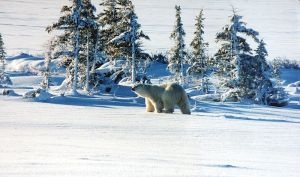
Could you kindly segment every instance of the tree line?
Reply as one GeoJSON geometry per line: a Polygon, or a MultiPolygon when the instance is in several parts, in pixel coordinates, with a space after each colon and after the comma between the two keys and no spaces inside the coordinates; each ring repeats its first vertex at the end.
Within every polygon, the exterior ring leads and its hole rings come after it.
{"type": "MultiPolygon", "coordinates": [[[[138,17],[135,12],[135,8],[131,0],[104,0],[99,4],[103,9],[100,13],[96,14],[96,7],[92,4],[91,0],[71,0],[71,4],[63,6],[58,21],[47,27],[46,32],[51,33],[58,30],[58,34],[49,40],[47,46],[45,53],[45,68],[43,85],[44,89],[49,87],[49,74],[50,76],[49,64],[52,59],[60,58],[60,65],[66,68],[66,77],[65,81],[75,95],[78,88],[82,88],[90,92],[91,87],[96,87],[105,82],[117,82],[125,77],[129,77],[132,83],[139,81],[147,78],[146,74],[147,61],[152,57],[142,49],[142,41],[151,39],[141,29],[141,24],[138,23],[138,17]],[[110,62],[116,66],[120,66],[119,69],[109,73],[99,74],[95,70],[105,62],[110,62]],[[108,80],[104,78],[111,78],[108,80]]],[[[242,21],[242,16],[238,15],[233,8],[230,18],[230,22],[223,27],[221,32],[216,33],[216,42],[220,44],[218,51],[212,56],[208,56],[207,52],[209,44],[203,40],[205,32],[204,27],[204,10],[201,9],[195,19],[195,26],[194,37],[190,45],[192,52],[187,52],[184,38],[185,34],[184,27],[181,17],[181,6],[175,6],[175,25],[170,37],[174,42],[166,59],[168,64],[167,69],[172,73],[175,80],[183,85],[187,84],[187,76],[191,77],[195,80],[200,79],[201,81],[202,90],[207,93],[211,76],[218,76],[221,81],[219,85],[222,91],[222,101],[231,100],[237,101],[245,99],[254,100],[259,103],[267,104],[272,100],[286,99],[286,95],[282,88],[278,86],[271,67],[266,60],[268,54],[265,42],[259,36],[259,32],[246,26],[246,23],[242,21]],[[252,49],[248,42],[251,38],[258,48],[252,49]]]]}

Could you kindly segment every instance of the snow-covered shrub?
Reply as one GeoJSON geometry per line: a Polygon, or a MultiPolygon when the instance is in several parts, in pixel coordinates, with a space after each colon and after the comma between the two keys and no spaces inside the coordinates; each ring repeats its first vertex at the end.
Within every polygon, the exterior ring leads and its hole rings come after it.
{"type": "Polygon", "coordinates": [[[168,64],[168,58],[166,53],[159,53],[155,54],[151,57],[153,61],[155,61],[159,63],[166,64],[168,64]]]}
{"type": "Polygon", "coordinates": [[[272,106],[276,106],[280,107],[288,105],[289,101],[288,95],[287,94],[282,87],[277,87],[279,88],[275,88],[268,96],[266,100],[267,100],[267,104],[272,106]]]}
{"type": "Polygon", "coordinates": [[[38,101],[43,101],[47,100],[53,96],[53,95],[48,92],[44,89],[43,89],[37,88],[39,89],[32,90],[25,93],[24,93],[22,97],[25,99],[32,99],[32,98],[38,101]]]}
{"type": "Polygon", "coordinates": [[[6,85],[12,85],[12,82],[9,76],[5,74],[1,75],[0,76],[0,87],[4,87],[6,85]]]}
{"type": "Polygon", "coordinates": [[[241,96],[240,90],[236,88],[232,89],[231,89],[221,95],[221,101],[226,102],[236,102],[241,100],[240,94],[241,96]]]}
{"type": "Polygon", "coordinates": [[[38,95],[36,94],[40,94],[38,93],[42,90],[40,89],[36,89],[38,90],[32,90],[25,93],[24,93],[22,97],[26,99],[29,98],[34,98],[38,95]]]}
{"type": "Polygon", "coordinates": [[[300,61],[286,58],[276,57],[278,58],[273,59],[270,63],[273,67],[273,68],[284,69],[300,69],[300,61]]]}
{"type": "Polygon", "coordinates": [[[5,89],[2,91],[2,95],[14,96],[18,95],[13,91],[15,90],[9,89],[5,89]]]}

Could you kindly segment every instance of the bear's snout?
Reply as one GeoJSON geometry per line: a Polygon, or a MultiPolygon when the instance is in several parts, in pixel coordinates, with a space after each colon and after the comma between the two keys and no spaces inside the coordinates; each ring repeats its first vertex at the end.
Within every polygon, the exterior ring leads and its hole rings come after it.
{"type": "Polygon", "coordinates": [[[135,91],[135,88],[133,87],[130,89],[133,91],[135,91]]]}

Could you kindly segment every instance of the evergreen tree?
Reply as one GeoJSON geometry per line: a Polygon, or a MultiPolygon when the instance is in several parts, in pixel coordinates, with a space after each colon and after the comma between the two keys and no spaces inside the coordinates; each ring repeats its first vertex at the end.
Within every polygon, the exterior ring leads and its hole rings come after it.
{"type": "Polygon", "coordinates": [[[63,65],[67,67],[67,71],[66,80],[72,80],[72,92],[76,93],[77,86],[78,82],[78,78],[84,78],[84,74],[85,70],[82,68],[85,68],[86,55],[90,55],[90,51],[88,54],[85,50],[85,44],[87,43],[86,38],[87,35],[90,36],[95,33],[95,29],[97,29],[97,25],[95,21],[96,18],[93,13],[95,12],[96,8],[92,5],[90,0],[72,0],[72,5],[68,6],[63,6],[61,11],[63,15],[59,18],[58,22],[46,28],[47,31],[50,32],[54,30],[61,30],[64,32],[58,36],[58,40],[52,45],[61,46],[66,46],[63,48],[68,51],[61,51],[57,52],[56,56],[59,57],[64,56],[63,65]]]}
{"type": "Polygon", "coordinates": [[[282,67],[283,69],[283,64],[281,59],[279,58],[274,58],[271,64],[272,66],[272,76],[278,79],[280,79],[281,71],[282,67]]]}
{"type": "Polygon", "coordinates": [[[168,70],[172,73],[176,75],[177,79],[180,77],[180,80],[181,84],[184,84],[185,71],[184,67],[185,61],[185,55],[186,57],[184,38],[185,34],[181,18],[181,10],[180,6],[175,5],[176,15],[176,19],[173,32],[171,34],[170,38],[174,40],[175,44],[171,50],[170,49],[170,54],[169,61],[168,70]]]}
{"type": "Polygon", "coordinates": [[[208,43],[205,43],[204,40],[203,36],[204,34],[204,27],[203,22],[205,18],[203,16],[203,9],[202,9],[199,14],[196,18],[196,23],[195,25],[196,29],[194,33],[194,37],[190,45],[193,51],[192,52],[192,56],[189,62],[191,66],[191,67],[188,68],[188,73],[191,75],[201,75],[203,78],[203,75],[205,71],[207,68],[207,57],[205,53],[205,51],[208,45],[208,43]]]}
{"type": "Polygon", "coordinates": [[[50,85],[50,75],[51,77],[50,66],[51,61],[53,58],[53,54],[52,56],[54,49],[55,45],[52,44],[55,42],[55,37],[51,39],[47,42],[46,46],[44,60],[43,78],[42,82],[40,84],[42,88],[43,89],[47,91],[49,89],[50,85]]]}
{"type": "Polygon", "coordinates": [[[230,24],[225,26],[222,32],[218,33],[216,38],[218,42],[222,42],[221,47],[215,55],[215,65],[218,70],[218,74],[223,77],[223,86],[229,88],[228,93],[224,95],[224,100],[231,98],[235,100],[239,100],[243,97],[247,97],[251,89],[253,80],[251,73],[252,71],[248,69],[253,63],[254,59],[252,55],[252,50],[250,46],[245,39],[241,34],[248,36],[254,39],[255,42],[258,42],[258,37],[257,39],[258,32],[250,28],[246,28],[246,23],[241,22],[242,16],[237,15],[233,10],[233,15],[230,20],[230,24]]]}
{"type": "Polygon", "coordinates": [[[142,39],[146,39],[150,40],[148,36],[144,34],[142,30],[140,30],[141,26],[138,22],[138,18],[134,10],[134,6],[131,1],[124,0],[122,1],[118,1],[124,3],[123,5],[127,5],[127,7],[122,11],[123,17],[122,22],[121,20],[118,24],[122,30],[122,28],[127,28],[127,31],[125,31],[111,40],[110,43],[114,43],[114,45],[118,47],[119,52],[124,56],[125,56],[128,64],[124,69],[130,71],[131,75],[131,80],[133,83],[135,82],[137,77],[137,73],[136,69],[139,62],[139,60],[144,60],[150,56],[142,51],[141,46],[141,41],[142,39]]]}
{"type": "Polygon", "coordinates": [[[273,84],[271,80],[271,71],[269,66],[267,63],[266,58],[268,55],[268,53],[265,47],[266,44],[265,44],[263,40],[260,40],[259,44],[256,50],[255,51],[256,53],[255,58],[256,62],[254,67],[253,65],[253,68],[256,68],[255,73],[254,72],[256,78],[255,79],[255,88],[256,86],[255,100],[261,103],[266,104],[267,104],[267,98],[273,89],[273,84]]]}
{"type": "Polygon", "coordinates": [[[5,72],[5,59],[6,53],[4,48],[4,44],[1,33],[0,34],[0,88],[2,84],[11,85],[12,85],[12,82],[10,78],[5,72]]]}
{"type": "Polygon", "coordinates": [[[5,68],[5,57],[6,53],[4,49],[4,44],[1,33],[0,34],[0,76],[1,78],[3,74],[4,76],[5,68]]]}
{"type": "Polygon", "coordinates": [[[98,23],[100,24],[101,28],[99,28],[99,29],[101,36],[99,37],[101,41],[105,44],[103,49],[104,51],[109,57],[111,61],[118,57],[117,47],[116,47],[114,43],[110,43],[111,39],[115,38],[115,37],[120,35],[123,31],[120,31],[120,29],[118,29],[117,25],[121,18],[117,5],[117,0],[101,0],[104,1],[100,3],[100,7],[101,5],[103,7],[103,11],[98,14],[98,23]]]}
{"type": "Polygon", "coordinates": [[[96,53],[98,49],[100,53],[102,49],[102,45],[99,45],[99,41],[98,37],[100,36],[98,29],[99,29],[99,26],[97,22],[97,18],[95,15],[96,9],[94,5],[92,4],[90,0],[83,0],[82,2],[83,6],[82,13],[81,11],[83,21],[85,22],[84,28],[82,29],[81,34],[82,38],[81,49],[82,52],[81,57],[82,73],[84,73],[81,78],[80,83],[85,83],[84,86],[82,85],[86,91],[90,91],[90,85],[96,85],[90,81],[94,81],[91,77],[90,73],[92,68],[96,62],[98,56],[94,54],[96,53]]]}
{"type": "Polygon", "coordinates": [[[201,81],[202,89],[205,92],[209,91],[208,90],[207,86],[208,78],[203,78],[205,77],[208,70],[208,57],[206,54],[206,48],[208,47],[208,43],[204,42],[204,37],[203,39],[204,31],[204,26],[203,22],[205,18],[203,16],[203,9],[201,9],[199,14],[196,18],[196,22],[195,27],[196,29],[194,33],[194,37],[190,45],[192,49],[192,55],[190,58],[189,62],[190,66],[187,71],[189,75],[191,75],[195,77],[200,77],[201,81]]]}
{"type": "Polygon", "coordinates": [[[256,68],[255,73],[255,81],[256,85],[255,100],[259,103],[263,104],[267,104],[277,106],[283,106],[287,104],[288,104],[288,97],[286,93],[282,87],[281,88],[279,80],[278,78],[273,76],[271,68],[267,62],[265,58],[269,55],[265,47],[266,43],[262,40],[260,40],[259,44],[256,50],[255,51],[256,53],[255,57],[256,61],[256,65],[252,67],[256,68]]]}

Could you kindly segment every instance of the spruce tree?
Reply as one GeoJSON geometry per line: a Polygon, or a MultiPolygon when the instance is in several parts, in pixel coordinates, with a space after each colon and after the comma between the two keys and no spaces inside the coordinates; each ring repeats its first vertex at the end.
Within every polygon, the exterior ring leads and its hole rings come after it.
{"type": "Polygon", "coordinates": [[[103,11],[98,14],[98,24],[100,25],[99,32],[102,35],[98,37],[103,43],[104,49],[103,49],[105,53],[109,56],[110,61],[112,61],[116,58],[118,57],[117,47],[116,47],[114,43],[110,43],[111,39],[115,38],[115,37],[120,35],[123,31],[120,31],[117,26],[117,25],[121,18],[117,5],[117,0],[102,0],[101,4],[99,5],[103,7],[103,11]]]}
{"type": "Polygon", "coordinates": [[[240,100],[247,97],[251,89],[252,85],[253,79],[249,73],[252,71],[248,69],[253,63],[252,49],[245,39],[241,34],[251,37],[256,42],[258,42],[258,32],[250,28],[245,27],[246,23],[241,21],[242,16],[237,15],[233,10],[233,14],[230,19],[230,24],[225,26],[222,32],[218,33],[216,38],[217,42],[221,42],[221,47],[215,55],[215,66],[219,75],[223,77],[223,87],[229,88],[228,92],[224,95],[223,99],[225,100],[228,98],[235,100],[240,100]]]}
{"type": "Polygon", "coordinates": [[[204,24],[203,9],[201,9],[198,16],[196,18],[196,22],[195,27],[196,29],[194,33],[194,37],[190,45],[192,49],[192,55],[189,60],[189,64],[192,65],[187,69],[188,74],[194,77],[200,77],[201,81],[202,89],[203,91],[207,92],[207,79],[208,78],[204,79],[205,75],[208,70],[208,58],[206,54],[206,48],[208,47],[208,43],[204,42],[204,36],[203,38],[204,32],[204,24]]]}
{"type": "Polygon", "coordinates": [[[194,37],[190,45],[192,49],[192,56],[189,62],[191,66],[190,68],[189,66],[188,73],[191,75],[201,75],[203,78],[203,75],[205,71],[207,68],[207,57],[205,53],[205,51],[208,45],[208,43],[204,42],[204,37],[203,39],[204,31],[204,26],[203,22],[205,18],[203,16],[203,9],[202,9],[199,14],[196,18],[196,23],[195,25],[196,29],[194,33],[194,37]]]}
{"type": "Polygon", "coordinates": [[[57,53],[56,57],[64,57],[63,64],[67,69],[66,80],[72,80],[72,92],[76,93],[78,82],[78,76],[81,83],[82,82],[81,78],[85,78],[84,72],[85,74],[86,59],[86,55],[91,55],[85,51],[85,47],[87,42],[86,37],[87,35],[91,36],[97,28],[97,25],[95,21],[96,18],[93,13],[95,12],[96,8],[92,5],[90,0],[72,0],[72,5],[68,6],[63,6],[61,13],[63,14],[56,23],[46,28],[47,32],[51,32],[54,30],[60,30],[64,32],[58,36],[58,39],[54,45],[59,46],[66,46],[63,48],[68,50],[66,51],[61,51],[57,53]]]}
{"type": "Polygon", "coordinates": [[[4,48],[4,44],[1,33],[0,34],[0,88],[2,84],[11,85],[12,85],[12,82],[10,78],[5,72],[5,61],[6,53],[4,48]]]}
{"type": "Polygon", "coordinates": [[[266,57],[268,56],[268,53],[265,46],[266,46],[265,42],[262,40],[260,40],[259,44],[256,50],[255,49],[256,54],[255,57],[256,61],[256,65],[252,67],[256,69],[254,75],[255,73],[255,81],[256,85],[255,100],[256,101],[261,104],[267,104],[277,106],[283,106],[287,104],[288,104],[288,97],[286,93],[282,87],[281,87],[277,77],[272,76],[272,70],[271,66],[267,63],[266,57]]]}
{"type": "Polygon", "coordinates": [[[4,75],[5,69],[5,57],[6,53],[4,49],[4,44],[1,33],[0,34],[0,78],[4,75]]]}
{"type": "Polygon", "coordinates": [[[184,84],[185,71],[184,67],[186,54],[185,49],[184,37],[185,35],[181,18],[181,10],[180,6],[175,5],[176,15],[176,19],[173,32],[171,34],[170,38],[173,39],[175,44],[170,51],[170,55],[169,60],[168,70],[172,73],[176,75],[176,76],[177,81],[180,77],[180,79],[181,84],[184,84]]]}
{"type": "Polygon", "coordinates": [[[84,26],[81,31],[82,40],[81,45],[81,52],[82,50],[81,58],[81,62],[80,62],[83,68],[82,69],[83,73],[81,78],[80,83],[86,83],[81,85],[83,86],[86,91],[90,91],[90,85],[94,85],[96,83],[91,83],[91,79],[90,74],[91,68],[95,66],[92,65],[97,61],[94,60],[97,60],[97,56],[95,54],[96,50],[101,50],[100,45],[99,47],[98,41],[99,31],[98,33],[99,26],[97,22],[97,18],[95,15],[96,9],[94,5],[92,4],[90,0],[83,0],[82,2],[83,8],[81,14],[84,24],[85,22],[84,26]]]}
{"type": "Polygon", "coordinates": [[[50,85],[50,78],[51,74],[50,69],[51,60],[53,59],[53,53],[55,49],[53,48],[56,46],[52,44],[55,42],[55,37],[54,37],[48,41],[45,47],[44,62],[43,76],[43,79],[41,83],[40,84],[42,88],[43,89],[47,91],[49,89],[50,85]]]}
{"type": "Polygon", "coordinates": [[[268,55],[268,53],[265,47],[266,43],[262,40],[260,40],[259,44],[256,50],[254,51],[256,52],[255,59],[256,62],[254,66],[252,67],[256,68],[255,72],[252,74],[255,74],[255,86],[257,89],[256,88],[255,99],[256,101],[263,104],[267,104],[267,98],[273,89],[273,84],[271,80],[271,71],[269,66],[267,63],[266,58],[268,55]]]}
{"type": "Polygon", "coordinates": [[[142,30],[140,30],[141,25],[137,22],[138,18],[134,10],[134,5],[130,2],[132,1],[127,1],[125,2],[129,2],[128,7],[125,8],[123,12],[124,19],[129,19],[127,20],[122,20],[123,23],[119,23],[119,25],[124,25],[124,27],[129,24],[128,29],[128,30],[122,33],[111,40],[110,42],[113,43],[121,49],[122,53],[122,55],[126,56],[127,62],[128,64],[129,62],[130,69],[128,68],[123,68],[130,70],[131,76],[131,80],[134,84],[135,82],[137,77],[137,73],[136,68],[137,68],[138,60],[145,59],[146,59],[147,55],[148,54],[143,53],[143,51],[141,48],[141,39],[146,39],[150,40],[148,36],[144,34],[142,30]]]}

